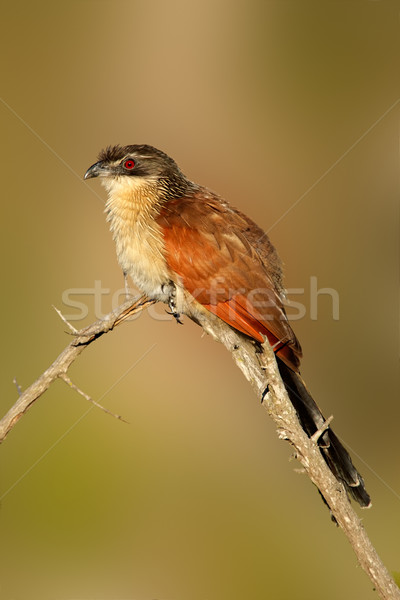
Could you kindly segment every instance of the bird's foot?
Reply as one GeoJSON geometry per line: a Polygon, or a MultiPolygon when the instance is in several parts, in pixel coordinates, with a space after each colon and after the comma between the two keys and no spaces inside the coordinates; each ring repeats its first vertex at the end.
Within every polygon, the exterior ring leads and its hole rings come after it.
{"type": "Polygon", "coordinates": [[[168,295],[168,304],[170,311],[165,311],[169,314],[173,316],[178,324],[182,324],[184,323],[180,320],[181,314],[178,312],[176,304],[176,288],[173,282],[170,282],[169,286],[165,285],[163,287],[163,292],[166,292],[168,295]]]}

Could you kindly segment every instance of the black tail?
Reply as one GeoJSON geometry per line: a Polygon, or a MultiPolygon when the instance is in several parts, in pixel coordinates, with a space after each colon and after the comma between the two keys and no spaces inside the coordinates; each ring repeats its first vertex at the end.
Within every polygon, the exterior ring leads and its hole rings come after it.
{"type": "MultiPolygon", "coordinates": [[[[371,503],[370,498],[365,488],[363,479],[354,466],[350,456],[333,431],[329,427],[321,436],[318,442],[325,461],[336,478],[343,483],[348,493],[363,507],[368,507],[371,503]]],[[[325,419],[307,389],[301,377],[293,371],[277,357],[278,367],[290,399],[297,413],[304,431],[311,437],[324,423],[325,419]]]]}

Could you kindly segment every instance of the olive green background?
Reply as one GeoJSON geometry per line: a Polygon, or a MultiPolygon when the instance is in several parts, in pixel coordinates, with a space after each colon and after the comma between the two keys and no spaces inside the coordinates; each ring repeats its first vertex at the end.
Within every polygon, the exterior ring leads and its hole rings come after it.
{"type": "MultiPolygon", "coordinates": [[[[373,509],[361,513],[367,530],[389,569],[400,571],[400,517],[397,272],[398,252],[398,3],[389,1],[146,1],[2,2],[1,6],[1,195],[2,315],[1,410],[4,414],[17,398],[13,377],[25,388],[50,364],[70,339],[52,305],[71,315],[80,312],[66,305],[65,289],[83,289],[69,297],[87,304],[87,318],[73,323],[78,327],[107,312],[123,283],[103,211],[105,193],[97,181],[81,181],[100,149],[109,144],[151,143],[171,154],[189,177],[219,192],[268,230],[285,263],[287,288],[305,288],[305,294],[291,297],[305,306],[306,316],[293,324],[304,348],[303,375],[326,415],[334,414],[334,429],[351,448],[373,499],[373,509]],[[340,318],[334,321],[330,297],[318,296],[318,319],[310,319],[310,277],[317,277],[318,287],[336,289],[340,298],[340,318]],[[96,301],[87,291],[97,281],[111,292],[96,301]]],[[[370,599],[377,598],[342,533],[333,526],[316,490],[292,459],[290,446],[278,440],[272,423],[227,353],[186,319],[183,328],[166,319],[161,307],[154,316],[145,314],[101,339],[81,356],[69,373],[74,381],[94,398],[129,421],[129,426],[95,409],[61,382],[56,382],[18,424],[1,447],[0,597],[5,600],[153,600],[370,599]]]]}

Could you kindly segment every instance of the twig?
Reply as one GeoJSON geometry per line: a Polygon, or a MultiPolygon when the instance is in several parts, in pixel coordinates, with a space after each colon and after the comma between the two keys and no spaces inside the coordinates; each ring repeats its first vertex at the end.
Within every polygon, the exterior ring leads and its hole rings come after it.
{"type": "Polygon", "coordinates": [[[22,389],[20,385],[18,383],[16,377],[13,378],[13,383],[14,383],[17,389],[18,395],[21,396],[22,394],[22,389]]]}
{"type": "Polygon", "coordinates": [[[322,435],[329,427],[334,418],[332,414],[331,416],[326,419],[319,429],[312,435],[310,439],[316,444],[322,435]]]}
{"type": "Polygon", "coordinates": [[[125,302],[115,310],[108,314],[104,319],[96,321],[91,325],[76,333],[74,338],[46,371],[28,388],[22,393],[17,401],[0,421],[0,443],[4,440],[7,435],[23,415],[57,378],[66,373],[71,365],[83,350],[90,345],[93,341],[114,328],[117,325],[155,302],[142,295],[140,298],[131,299],[125,302]]]}
{"type": "Polygon", "coordinates": [[[78,332],[78,331],[64,316],[58,308],[53,305],[54,310],[55,310],[61,319],[69,328],[72,332],[72,333],[77,334],[78,332]]]}
{"type": "Polygon", "coordinates": [[[106,413],[123,422],[128,423],[122,416],[116,414],[107,409],[97,402],[84,392],[77,386],[73,383],[66,373],[60,373],[59,378],[63,380],[67,385],[73,389],[79,394],[85,398],[86,400],[90,402],[95,406],[99,408],[106,413]]]}

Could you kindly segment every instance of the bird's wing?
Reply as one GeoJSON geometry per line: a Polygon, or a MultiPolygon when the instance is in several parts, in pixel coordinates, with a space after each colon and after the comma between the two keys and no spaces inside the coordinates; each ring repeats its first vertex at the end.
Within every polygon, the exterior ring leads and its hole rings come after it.
{"type": "Polygon", "coordinates": [[[277,354],[294,370],[298,370],[302,350],[288,322],[283,303],[279,260],[273,247],[264,233],[249,219],[207,191],[202,190],[190,197],[171,200],[164,204],[157,221],[163,233],[168,265],[172,272],[177,274],[188,292],[201,304],[234,328],[262,343],[265,335],[277,354]]]}

